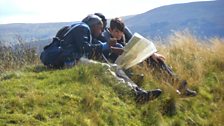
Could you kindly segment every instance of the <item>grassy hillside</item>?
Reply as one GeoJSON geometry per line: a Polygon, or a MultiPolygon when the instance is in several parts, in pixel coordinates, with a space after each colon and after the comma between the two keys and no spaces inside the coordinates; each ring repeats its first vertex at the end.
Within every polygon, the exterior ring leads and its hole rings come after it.
{"type": "Polygon", "coordinates": [[[189,86],[198,92],[198,96],[194,97],[181,97],[175,93],[174,89],[167,85],[167,79],[164,74],[161,75],[144,66],[143,68],[138,67],[134,68],[134,71],[145,74],[144,82],[140,85],[145,89],[161,88],[164,92],[159,98],[142,105],[135,103],[133,95],[129,93],[125,86],[117,83],[117,82],[104,67],[97,65],[91,65],[85,66],[80,64],[70,69],[56,70],[51,70],[47,69],[38,62],[33,62],[31,66],[29,62],[19,69],[12,65],[10,70],[10,61],[4,64],[9,64],[7,69],[0,64],[2,71],[0,75],[0,125],[62,125],[66,126],[81,125],[85,126],[112,125],[144,126],[155,125],[170,126],[189,125],[193,126],[200,125],[222,126],[224,121],[224,65],[224,40],[216,38],[209,40],[210,44],[202,44],[208,42],[202,42],[191,35],[178,33],[169,38],[170,45],[157,45],[159,52],[163,54],[167,57],[166,61],[181,78],[189,80],[189,86]]]}

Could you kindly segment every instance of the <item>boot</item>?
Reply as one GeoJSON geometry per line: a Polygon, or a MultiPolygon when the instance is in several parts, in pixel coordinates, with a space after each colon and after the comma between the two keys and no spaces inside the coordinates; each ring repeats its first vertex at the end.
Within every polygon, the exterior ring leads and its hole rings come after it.
{"type": "Polygon", "coordinates": [[[196,96],[197,94],[197,92],[192,90],[187,87],[187,81],[185,80],[184,79],[181,83],[180,87],[177,89],[179,90],[181,95],[186,96],[196,96]]]}
{"type": "Polygon", "coordinates": [[[161,89],[157,89],[149,91],[146,91],[142,89],[138,88],[137,87],[135,92],[136,94],[136,102],[138,103],[142,103],[143,104],[158,97],[162,92],[161,89]]]}

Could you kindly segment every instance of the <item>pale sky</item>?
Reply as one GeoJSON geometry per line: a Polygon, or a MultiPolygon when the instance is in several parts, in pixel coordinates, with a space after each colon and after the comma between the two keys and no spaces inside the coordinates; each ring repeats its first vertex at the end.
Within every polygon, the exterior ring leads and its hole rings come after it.
{"type": "Polygon", "coordinates": [[[0,24],[13,23],[33,23],[60,22],[79,21],[89,14],[97,12],[103,13],[107,18],[111,18],[124,16],[143,13],[152,9],[160,6],[173,4],[180,3],[185,3],[197,1],[207,1],[205,0],[0,0],[0,24]]]}

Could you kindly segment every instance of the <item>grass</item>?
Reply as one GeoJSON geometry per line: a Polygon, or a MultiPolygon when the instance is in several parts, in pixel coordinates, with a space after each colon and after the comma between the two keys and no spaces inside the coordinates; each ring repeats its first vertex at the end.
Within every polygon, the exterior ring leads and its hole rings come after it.
{"type": "Polygon", "coordinates": [[[207,43],[189,34],[183,33],[177,33],[167,41],[171,41],[169,45],[158,45],[159,52],[165,55],[167,62],[182,79],[187,79],[190,87],[198,92],[197,97],[180,97],[170,85],[169,87],[166,74],[153,74],[153,71],[145,66],[141,67],[137,66],[133,69],[138,73],[144,73],[145,77],[141,86],[145,89],[161,88],[164,92],[159,98],[142,105],[135,103],[133,95],[126,89],[124,85],[118,83],[109,73],[106,68],[98,65],[87,65],[85,66],[80,64],[70,69],[54,70],[47,69],[36,60],[35,63],[26,62],[24,66],[19,69],[13,66],[3,70],[0,76],[0,125],[59,125],[70,126],[81,125],[86,126],[111,125],[146,126],[151,125],[160,126],[183,126],[187,125],[194,126],[201,125],[222,126],[224,121],[224,91],[223,85],[224,83],[224,45],[223,40],[218,38],[210,39],[207,43]]]}
{"type": "Polygon", "coordinates": [[[29,46],[22,42],[22,39],[20,39],[18,40],[20,44],[12,46],[7,46],[0,42],[0,73],[11,70],[19,69],[24,66],[30,65],[31,64],[35,64],[39,63],[38,55],[36,55],[35,50],[35,48],[30,48],[29,46]]]}

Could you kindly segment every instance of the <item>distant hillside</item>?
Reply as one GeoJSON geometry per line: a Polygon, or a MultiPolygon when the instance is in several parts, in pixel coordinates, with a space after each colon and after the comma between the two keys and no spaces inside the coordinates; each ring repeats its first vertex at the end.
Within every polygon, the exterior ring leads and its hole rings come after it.
{"type": "Polygon", "coordinates": [[[179,4],[164,6],[160,7],[138,15],[132,17],[125,21],[132,31],[134,31],[138,32],[143,35],[148,37],[153,38],[157,37],[164,38],[171,34],[174,31],[181,31],[187,28],[190,31],[194,34],[199,37],[208,37],[219,36],[224,37],[224,1],[218,1],[195,2],[189,3],[179,4]]]}
{"type": "Polygon", "coordinates": [[[0,24],[0,41],[6,42],[11,44],[16,42],[18,38],[22,38],[25,42],[44,40],[51,38],[55,35],[58,29],[66,25],[68,25],[72,23],[73,22],[64,22],[60,23],[36,23],[32,24],[28,23],[24,23],[6,24],[0,24]]]}
{"type": "MultiPolygon", "coordinates": [[[[164,6],[157,8],[141,14],[123,17],[127,26],[134,32],[137,32],[143,35],[152,39],[156,38],[160,38],[164,39],[171,34],[176,31],[181,31],[187,29],[197,36],[201,38],[213,37],[216,36],[220,37],[224,37],[224,1],[214,1],[198,2],[179,4],[164,6]]],[[[50,39],[54,36],[58,29],[66,25],[71,24],[75,22],[65,22],[61,23],[49,23],[29,24],[25,24],[21,23],[17,24],[5,24],[0,25],[0,42],[14,44],[16,43],[18,38],[22,38],[24,41],[36,43],[45,41],[50,39]]]]}

